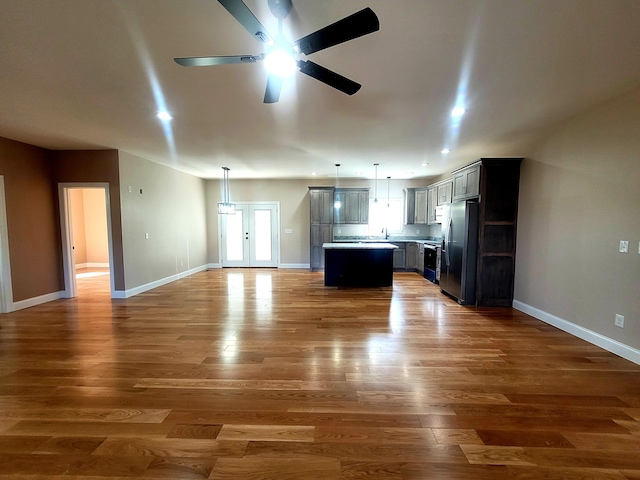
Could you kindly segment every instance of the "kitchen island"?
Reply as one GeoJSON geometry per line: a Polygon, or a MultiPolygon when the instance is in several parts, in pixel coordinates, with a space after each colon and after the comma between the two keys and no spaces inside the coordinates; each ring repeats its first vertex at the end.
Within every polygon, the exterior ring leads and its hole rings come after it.
{"type": "Polygon", "coordinates": [[[323,247],[325,259],[325,265],[324,282],[325,286],[342,286],[369,287],[392,286],[393,282],[393,251],[398,246],[388,243],[376,243],[324,243],[323,247]]]}

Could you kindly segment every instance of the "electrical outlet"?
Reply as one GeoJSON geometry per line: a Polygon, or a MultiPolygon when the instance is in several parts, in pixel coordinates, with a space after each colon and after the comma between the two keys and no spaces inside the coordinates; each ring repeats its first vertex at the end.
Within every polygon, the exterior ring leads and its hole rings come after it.
{"type": "Polygon", "coordinates": [[[418,228],[416,231],[417,234],[420,234],[420,230],[418,228]]]}
{"type": "Polygon", "coordinates": [[[180,260],[180,265],[182,268],[183,264],[183,260],[180,260]]]}
{"type": "Polygon", "coordinates": [[[616,313],[614,322],[615,326],[616,326],[620,328],[624,328],[624,316],[617,314],[616,313]]]}
{"type": "Polygon", "coordinates": [[[145,239],[149,239],[149,233],[145,233],[145,239]]]}
{"type": "Polygon", "coordinates": [[[622,253],[628,253],[629,243],[628,241],[620,241],[619,248],[619,252],[622,253]]]}

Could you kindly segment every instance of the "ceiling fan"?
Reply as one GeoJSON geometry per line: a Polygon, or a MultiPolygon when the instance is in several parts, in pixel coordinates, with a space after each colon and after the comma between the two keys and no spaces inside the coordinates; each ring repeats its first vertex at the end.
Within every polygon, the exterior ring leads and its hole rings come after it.
{"type": "Polygon", "coordinates": [[[292,6],[292,0],[267,0],[272,13],[278,20],[278,36],[273,39],[242,0],[218,0],[237,21],[253,36],[267,45],[266,52],[258,55],[213,56],[201,57],[184,57],[174,58],[175,62],[183,66],[209,66],[244,63],[254,63],[265,60],[270,70],[263,103],[276,103],[279,99],[284,75],[282,68],[290,73],[298,67],[299,71],[348,95],[353,95],[360,89],[361,85],[337,73],[310,61],[296,60],[294,56],[301,53],[308,55],[379,30],[379,21],[372,9],[366,8],[325,27],[292,43],[286,40],[282,35],[282,22],[290,13],[292,6]]]}

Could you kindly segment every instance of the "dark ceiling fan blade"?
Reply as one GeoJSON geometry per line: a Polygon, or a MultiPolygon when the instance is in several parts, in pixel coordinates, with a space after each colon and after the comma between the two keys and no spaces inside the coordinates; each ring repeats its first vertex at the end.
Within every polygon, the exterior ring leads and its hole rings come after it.
{"type": "Polygon", "coordinates": [[[271,74],[268,77],[266,89],[264,99],[264,103],[278,103],[282,87],[283,77],[271,74]]]}
{"type": "Polygon", "coordinates": [[[256,56],[249,55],[235,56],[218,56],[196,57],[182,57],[174,58],[174,61],[180,65],[185,66],[209,66],[229,64],[248,63],[254,63],[265,58],[263,54],[256,56]]]}
{"type": "Polygon", "coordinates": [[[362,85],[334,72],[311,61],[298,61],[297,64],[301,72],[318,80],[348,95],[353,95],[360,89],[362,85]]]}
{"type": "Polygon", "coordinates": [[[265,43],[269,43],[273,40],[263,25],[259,22],[255,16],[242,0],[218,0],[229,12],[252,36],[265,43]]]}
{"type": "Polygon", "coordinates": [[[308,55],[327,48],[359,37],[379,30],[379,22],[378,18],[371,8],[364,9],[300,39],[295,44],[303,54],[308,55]]]}

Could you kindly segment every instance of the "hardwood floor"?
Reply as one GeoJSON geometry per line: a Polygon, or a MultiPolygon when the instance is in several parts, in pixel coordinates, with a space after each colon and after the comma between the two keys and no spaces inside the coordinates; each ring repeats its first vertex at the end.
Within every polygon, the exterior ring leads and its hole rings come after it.
{"type": "Polygon", "coordinates": [[[396,272],[394,287],[367,289],[324,288],[323,274],[299,270],[226,269],[203,272],[126,300],[109,300],[108,275],[79,280],[79,299],[58,301],[0,316],[0,479],[280,479],[494,479],[640,479],[640,367],[512,309],[464,308],[440,294],[438,288],[416,274],[396,272]]]}

